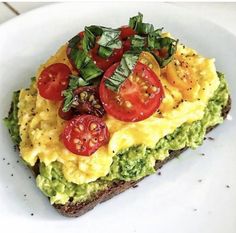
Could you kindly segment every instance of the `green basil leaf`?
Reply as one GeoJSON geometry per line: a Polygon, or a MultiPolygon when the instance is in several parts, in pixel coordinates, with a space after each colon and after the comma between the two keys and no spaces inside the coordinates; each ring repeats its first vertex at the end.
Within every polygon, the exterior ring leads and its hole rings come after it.
{"type": "Polygon", "coordinates": [[[139,13],[137,14],[139,15],[130,18],[129,22],[129,26],[135,30],[136,30],[137,24],[138,23],[142,23],[143,19],[143,14],[139,13]]]}
{"type": "Polygon", "coordinates": [[[120,33],[120,30],[110,29],[112,28],[107,28],[103,27],[103,32],[100,38],[97,42],[100,46],[108,47],[109,48],[114,49],[118,49],[122,47],[122,43],[119,37],[120,33]]]}
{"type": "Polygon", "coordinates": [[[149,33],[148,35],[148,39],[147,42],[148,40],[147,44],[148,42],[148,47],[151,49],[155,48],[156,46],[155,44],[157,39],[162,37],[161,36],[161,35],[163,28],[159,28],[161,29],[158,29],[154,31],[149,33]]]}
{"type": "Polygon", "coordinates": [[[161,68],[165,67],[173,58],[174,53],[176,52],[178,41],[168,37],[163,37],[165,38],[159,38],[155,40],[155,47],[154,49],[158,50],[162,49],[166,49],[167,52],[165,57],[161,57],[157,55],[158,54],[153,51],[151,51],[152,53],[155,57],[159,64],[161,68]]]}
{"type": "Polygon", "coordinates": [[[91,34],[92,32],[94,36],[101,36],[103,32],[103,28],[105,27],[94,25],[92,25],[86,28],[91,32],[91,34]]]}
{"type": "Polygon", "coordinates": [[[125,80],[132,72],[138,60],[140,53],[138,52],[133,52],[129,51],[131,52],[126,52],[123,56],[119,65],[116,69],[112,76],[105,80],[105,83],[106,87],[113,91],[117,92],[119,89],[119,88],[121,85],[125,80]]]}
{"type": "Polygon", "coordinates": [[[64,104],[62,110],[64,112],[68,112],[70,109],[72,105],[73,101],[73,91],[71,90],[65,90],[64,92],[63,90],[64,100],[64,104]]]}
{"type": "Polygon", "coordinates": [[[135,50],[137,49],[142,50],[144,47],[146,43],[146,38],[138,35],[135,35],[130,38],[131,45],[131,49],[135,50]]]}
{"type": "Polygon", "coordinates": [[[64,91],[63,92],[64,100],[64,104],[62,110],[62,111],[66,112],[69,111],[72,105],[74,95],[73,97],[73,95],[74,89],[75,91],[78,87],[85,86],[89,85],[89,83],[87,82],[82,78],[78,76],[72,75],[70,75],[69,80],[69,84],[68,88],[64,91]]]}
{"type": "Polygon", "coordinates": [[[80,73],[83,78],[87,81],[91,81],[89,80],[96,78],[102,74],[103,72],[102,70],[97,67],[91,58],[87,57],[86,58],[83,65],[80,69],[80,73]]]}
{"type": "Polygon", "coordinates": [[[82,42],[82,46],[85,52],[88,52],[90,49],[94,47],[96,41],[96,37],[90,29],[89,27],[85,27],[84,36],[82,42]]]}
{"type": "Polygon", "coordinates": [[[110,57],[113,52],[113,49],[107,47],[101,46],[100,46],[98,51],[98,55],[103,58],[107,58],[110,57]]]}
{"type": "Polygon", "coordinates": [[[79,35],[74,36],[72,39],[69,40],[68,45],[69,48],[73,48],[77,46],[77,45],[80,41],[80,39],[79,35]]]}
{"type": "Polygon", "coordinates": [[[137,22],[136,25],[135,29],[138,34],[141,35],[148,35],[146,34],[150,33],[154,31],[154,26],[151,24],[147,23],[137,22]]]}
{"type": "Polygon", "coordinates": [[[73,61],[77,69],[80,69],[84,62],[87,56],[87,54],[85,53],[86,52],[77,48],[71,48],[71,50],[69,56],[73,61]]]}

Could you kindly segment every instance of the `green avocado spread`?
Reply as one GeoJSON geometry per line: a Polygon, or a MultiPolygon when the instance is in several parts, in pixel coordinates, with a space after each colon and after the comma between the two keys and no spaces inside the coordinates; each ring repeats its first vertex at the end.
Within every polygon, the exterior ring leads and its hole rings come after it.
{"type": "MultiPolygon", "coordinates": [[[[182,125],[171,134],[166,136],[159,141],[153,149],[149,148],[144,145],[138,145],[119,152],[114,156],[110,171],[108,175],[88,184],[78,185],[67,181],[64,177],[62,171],[62,164],[55,162],[46,167],[44,163],[40,163],[40,174],[36,177],[37,186],[41,189],[44,194],[50,198],[51,203],[64,204],[69,201],[74,202],[78,202],[87,201],[93,198],[95,195],[109,187],[113,182],[122,180],[125,181],[137,180],[145,176],[155,172],[154,166],[156,160],[163,160],[168,156],[169,151],[176,150],[186,147],[195,148],[202,144],[207,128],[215,125],[223,122],[223,120],[221,115],[222,109],[227,104],[228,96],[228,89],[223,74],[218,73],[220,84],[213,97],[209,101],[203,118],[190,124],[186,123],[182,125]]],[[[17,121],[12,114],[5,121],[13,139],[18,142],[18,138],[17,121]]],[[[18,101],[13,98],[13,102],[18,101]]]]}

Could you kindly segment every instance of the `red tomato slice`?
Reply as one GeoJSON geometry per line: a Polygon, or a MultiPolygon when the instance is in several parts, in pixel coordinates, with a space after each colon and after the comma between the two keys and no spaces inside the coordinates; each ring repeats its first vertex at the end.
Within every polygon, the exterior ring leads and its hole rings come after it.
{"type": "Polygon", "coordinates": [[[130,50],[131,46],[131,43],[129,39],[126,40],[122,42],[123,46],[123,51],[125,54],[125,52],[130,50]]]}
{"type": "Polygon", "coordinates": [[[121,121],[134,122],[140,121],[145,119],[152,115],[159,107],[162,100],[164,96],[164,92],[161,83],[155,73],[147,66],[139,62],[138,62],[135,67],[132,73],[125,81],[120,87],[117,93],[109,89],[105,85],[105,80],[113,74],[119,63],[117,63],[112,66],[106,71],[100,84],[99,91],[101,100],[106,112],[121,121]]]}
{"type": "Polygon", "coordinates": [[[66,65],[62,63],[56,63],[49,66],[42,71],[39,77],[37,85],[38,86],[39,94],[46,99],[52,100],[55,101],[59,101],[63,99],[62,92],[64,90],[67,88],[69,82],[69,78],[68,78],[71,73],[71,72],[70,68],[66,65]]]}
{"type": "Polygon", "coordinates": [[[105,144],[109,141],[109,132],[107,127],[105,123],[101,118],[91,115],[82,115],[76,117],[69,121],[67,123],[61,136],[63,142],[66,148],[73,153],[78,155],[89,156],[93,153],[100,147],[105,144]]]}
{"type": "Polygon", "coordinates": [[[127,38],[136,34],[136,33],[131,27],[127,26],[122,26],[120,29],[121,33],[120,34],[120,38],[123,40],[127,39],[127,38]]]}
{"type": "Polygon", "coordinates": [[[107,58],[103,58],[98,55],[98,52],[99,46],[97,43],[94,48],[90,51],[92,58],[97,66],[98,67],[105,72],[110,66],[117,62],[121,60],[123,53],[123,48],[118,49],[114,49],[114,50],[111,56],[107,58]]]}

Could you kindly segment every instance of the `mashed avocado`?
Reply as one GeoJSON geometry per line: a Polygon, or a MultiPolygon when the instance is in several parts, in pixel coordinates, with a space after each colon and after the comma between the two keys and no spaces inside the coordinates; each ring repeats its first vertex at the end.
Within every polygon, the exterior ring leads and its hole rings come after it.
{"type": "MultiPolygon", "coordinates": [[[[64,177],[62,171],[62,164],[59,162],[54,162],[47,166],[43,163],[40,163],[40,173],[36,179],[37,184],[44,194],[50,198],[51,203],[64,204],[69,201],[80,202],[90,199],[100,191],[105,189],[115,181],[124,180],[124,181],[137,180],[145,176],[155,172],[154,166],[156,160],[163,160],[168,156],[170,150],[178,150],[185,147],[195,148],[202,144],[207,128],[213,126],[222,122],[221,112],[222,108],[227,104],[228,96],[228,89],[223,74],[218,73],[220,84],[214,95],[210,100],[205,110],[204,116],[201,120],[193,122],[192,124],[186,123],[177,128],[172,134],[168,135],[160,140],[153,149],[149,148],[144,145],[139,145],[131,147],[118,153],[114,156],[110,171],[108,175],[90,183],[79,185],[67,181],[64,177]]],[[[8,117],[4,119],[4,121],[10,132],[13,141],[17,146],[20,141],[18,121],[17,117],[19,92],[14,92],[11,109],[8,117]]]]}
{"type": "Polygon", "coordinates": [[[8,129],[11,137],[14,144],[15,145],[19,145],[20,141],[21,141],[19,133],[18,116],[18,105],[17,107],[19,100],[19,95],[20,91],[15,91],[17,92],[13,92],[11,107],[8,115],[9,116],[3,119],[4,123],[8,129]]]}
{"type": "Polygon", "coordinates": [[[110,173],[105,177],[103,177],[96,181],[87,184],[79,185],[66,181],[63,176],[61,163],[55,162],[46,167],[42,162],[40,165],[40,175],[37,176],[37,185],[49,198],[50,196],[51,203],[65,204],[69,200],[74,202],[78,202],[88,200],[94,196],[98,192],[105,189],[115,180],[126,180],[124,181],[136,180],[155,172],[154,166],[156,160],[164,160],[168,155],[170,150],[177,150],[186,147],[195,148],[202,144],[207,128],[222,122],[221,111],[223,106],[227,105],[228,95],[227,83],[225,82],[223,74],[218,73],[220,80],[220,85],[206,107],[204,117],[202,119],[191,124],[186,123],[179,127],[171,134],[161,139],[156,145],[154,149],[149,148],[144,145],[140,145],[132,147],[126,150],[121,151],[114,156],[110,171],[110,173]]]}

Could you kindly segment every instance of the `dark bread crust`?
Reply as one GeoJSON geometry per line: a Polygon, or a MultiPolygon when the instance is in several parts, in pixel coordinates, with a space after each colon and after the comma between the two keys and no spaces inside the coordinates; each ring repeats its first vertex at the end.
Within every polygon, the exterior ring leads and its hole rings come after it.
{"type": "MultiPolygon", "coordinates": [[[[143,178],[137,181],[131,181],[127,182],[123,181],[117,181],[112,183],[112,185],[105,190],[98,193],[94,196],[91,200],[80,203],[75,203],[69,202],[64,205],[59,204],[55,204],[53,205],[62,215],[70,217],[78,217],[84,214],[95,207],[98,204],[110,199],[114,196],[117,195],[134,186],[140,181],[143,179],[143,178]]],[[[184,149],[174,151],[170,151],[170,156],[164,160],[162,161],[157,161],[155,165],[155,169],[157,170],[169,161],[177,157],[184,151],[188,149],[189,148],[182,148],[184,149]]],[[[229,96],[227,104],[222,110],[221,116],[225,119],[231,108],[231,100],[229,96]]],[[[207,133],[216,127],[217,125],[214,126],[207,129],[207,133]]]]}

